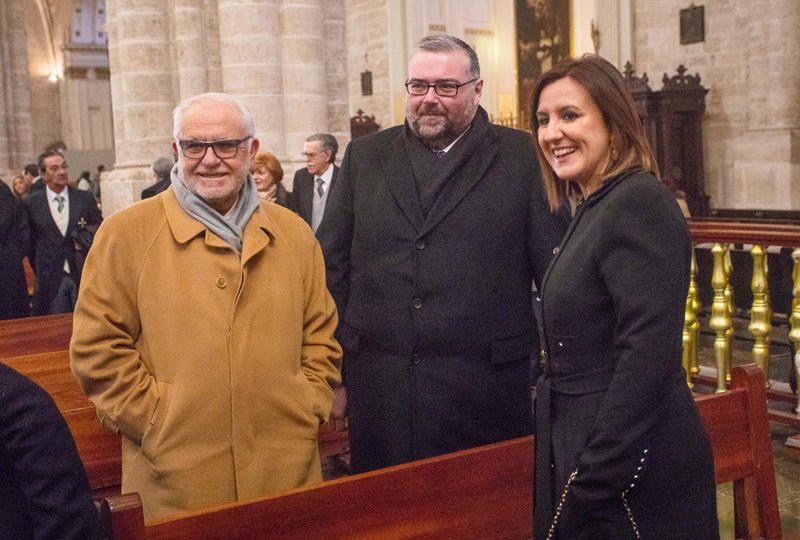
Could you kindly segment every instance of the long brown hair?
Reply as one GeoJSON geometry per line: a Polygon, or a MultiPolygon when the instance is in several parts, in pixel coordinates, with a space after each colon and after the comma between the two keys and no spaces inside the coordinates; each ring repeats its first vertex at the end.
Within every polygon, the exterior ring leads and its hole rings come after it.
{"type": "Polygon", "coordinates": [[[583,86],[600,110],[610,135],[610,150],[609,163],[603,175],[602,180],[612,177],[631,167],[638,166],[650,171],[658,177],[658,167],[633,100],[618,69],[599,55],[588,54],[578,58],[568,58],[540,76],[534,88],[531,104],[531,127],[537,142],[536,150],[550,207],[554,211],[569,199],[571,189],[567,182],[559,180],[547,160],[538,142],[538,124],[537,112],[541,93],[545,87],[563,78],[568,77],[583,86]]]}

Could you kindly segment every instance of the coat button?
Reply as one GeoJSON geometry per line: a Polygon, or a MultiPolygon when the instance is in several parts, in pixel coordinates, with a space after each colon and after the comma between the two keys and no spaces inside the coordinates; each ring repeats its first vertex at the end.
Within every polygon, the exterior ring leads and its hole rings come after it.
{"type": "Polygon", "coordinates": [[[423,302],[421,298],[414,298],[412,302],[413,307],[416,309],[421,309],[423,305],[423,302]]]}
{"type": "Polygon", "coordinates": [[[418,240],[415,244],[416,249],[420,250],[424,250],[426,246],[426,244],[424,240],[418,240]]]}
{"type": "Polygon", "coordinates": [[[411,361],[413,365],[417,365],[420,364],[421,360],[420,355],[415,353],[411,355],[411,361]]]}
{"type": "Polygon", "coordinates": [[[223,289],[227,286],[227,282],[225,278],[223,277],[217,277],[215,282],[217,287],[221,289],[223,289]]]}

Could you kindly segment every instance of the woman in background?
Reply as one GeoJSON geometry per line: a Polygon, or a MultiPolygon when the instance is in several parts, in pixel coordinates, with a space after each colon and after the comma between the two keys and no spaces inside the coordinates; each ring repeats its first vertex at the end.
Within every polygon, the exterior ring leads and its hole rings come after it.
{"type": "Polygon", "coordinates": [[[291,209],[290,199],[289,194],[282,185],[283,170],[279,162],[275,156],[268,152],[259,152],[254,158],[250,168],[250,172],[255,182],[259,197],[268,201],[276,203],[287,208],[291,209]]]}
{"type": "Polygon", "coordinates": [[[22,175],[17,175],[12,178],[12,189],[14,196],[21,200],[23,199],[27,199],[30,194],[29,187],[27,183],[22,175]]]}
{"type": "Polygon", "coordinates": [[[658,181],[656,162],[621,74],[612,64],[597,56],[568,59],[540,77],[534,89],[531,115],[545,187],[552,209],[572,199],[576,212],[544,278],[541,290],[541,375],[536,392],[535,539],[718,539],[713,457],[681,364],[682,330],[689,275],[690,241],[684,219],[671,193],[658,181]]]}

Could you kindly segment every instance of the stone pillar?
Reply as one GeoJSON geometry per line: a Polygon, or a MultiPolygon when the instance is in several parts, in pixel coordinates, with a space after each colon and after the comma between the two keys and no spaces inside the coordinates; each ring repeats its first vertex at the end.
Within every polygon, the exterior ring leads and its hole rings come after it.
{"type": "Polygon", "coordinates": [[[327,117],[328,131],[337,138],[340,148],[338,155],[339,160],[343,155],[345,146],[350,139],[350,131],[348,101],[347,56],[347,47],[345,21],[345,0],[327,0],[323,3],[323,16],[325,63],[328,111],[327,117]]]}
{"type": "Polygon", "coordinates": [[[206,50],[204,4],[204,0],[174,0],[175,56],[177,67],[178,96],[181,100],[197,94],[209,91],[208,62],[208,55],[206,50]]]}
{"type": "Polygon", "coordinates": [[[251,0],[244,10],[239,0],[218,0],[219,12],[219,36],[221,67],[224,92],[234,94],[242,98],[253,113],[257,135],[260,140],[262,149],[274,153],[282,163],[286,157],[286,142],[284,137],[283,94],[283,83],[281,75],[281,54],[279,0],[251,0]]]}
{"type": "Polygon", "coordinates": [[[117,161],[107,180],[101,187],[104,214],[109,215],[132,204],[139,199],[141,189],[153,181],[149,165],[156,157],[170,153],[172,121],[171,114],[176,102],[172,88],[173,72],[170,37],[170,15],[167,3],[157,0],[108,0],[109,53],[111,68],[112,107],[115,125],[116,153],[117,161]]]}
{"type": "Polygon", "coordinates": [[[733,180],[730,198],[733,207],[750,208],[797,209],[800,205],[800,104],[800,40],[800,4],[795,0],[758,0],[751,3],[752,12],[766,15],[749,18],[745,31],[748,69],[747,130],[738,140],[735,149],[733,180]]]}
{"type": "Polygon", "coordinates": [[[325,25],[323,21],[323,2],[319,0],[282,0],[280,13],[282,48],[286,146],[289,160],[283,167],[288,172],[303,166],[301,156],[303,143],[308,136],[316,132],[329,132],[328,86],[326,66],[326,50],[327,46],[338,47],[335,43],[329,44],[325,42],[325,25]]]}
{"type": "Polygon", "coordinates": [[[0,176],[10,181],[10,176],[18,172],[24,164],[34,160],[31,107],[28,74],[28,59],[22,9],[21,4],[14,2],[5,2],[0,5],[0,176]]]}

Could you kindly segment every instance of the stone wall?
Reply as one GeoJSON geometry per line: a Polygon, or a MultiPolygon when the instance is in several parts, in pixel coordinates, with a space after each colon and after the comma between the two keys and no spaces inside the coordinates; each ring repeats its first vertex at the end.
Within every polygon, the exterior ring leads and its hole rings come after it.
{"type": "Polygon", "coordinates": [[[633,3],[634,65],[639,74],[646,72],[654,90],[660,89],[663,72],[673,75],[678,64],[684,64],[691,74],[698,73],[709,92],[706,98],[706,114],[703,126],[706,186],[712,208],[800,209],[800,3],[795,0],[755,0],[748,2],[709,0],[705,2],[705,42],[680,45],[679,11],[688,4],[673,0],[638,0],[633,3]]]}

